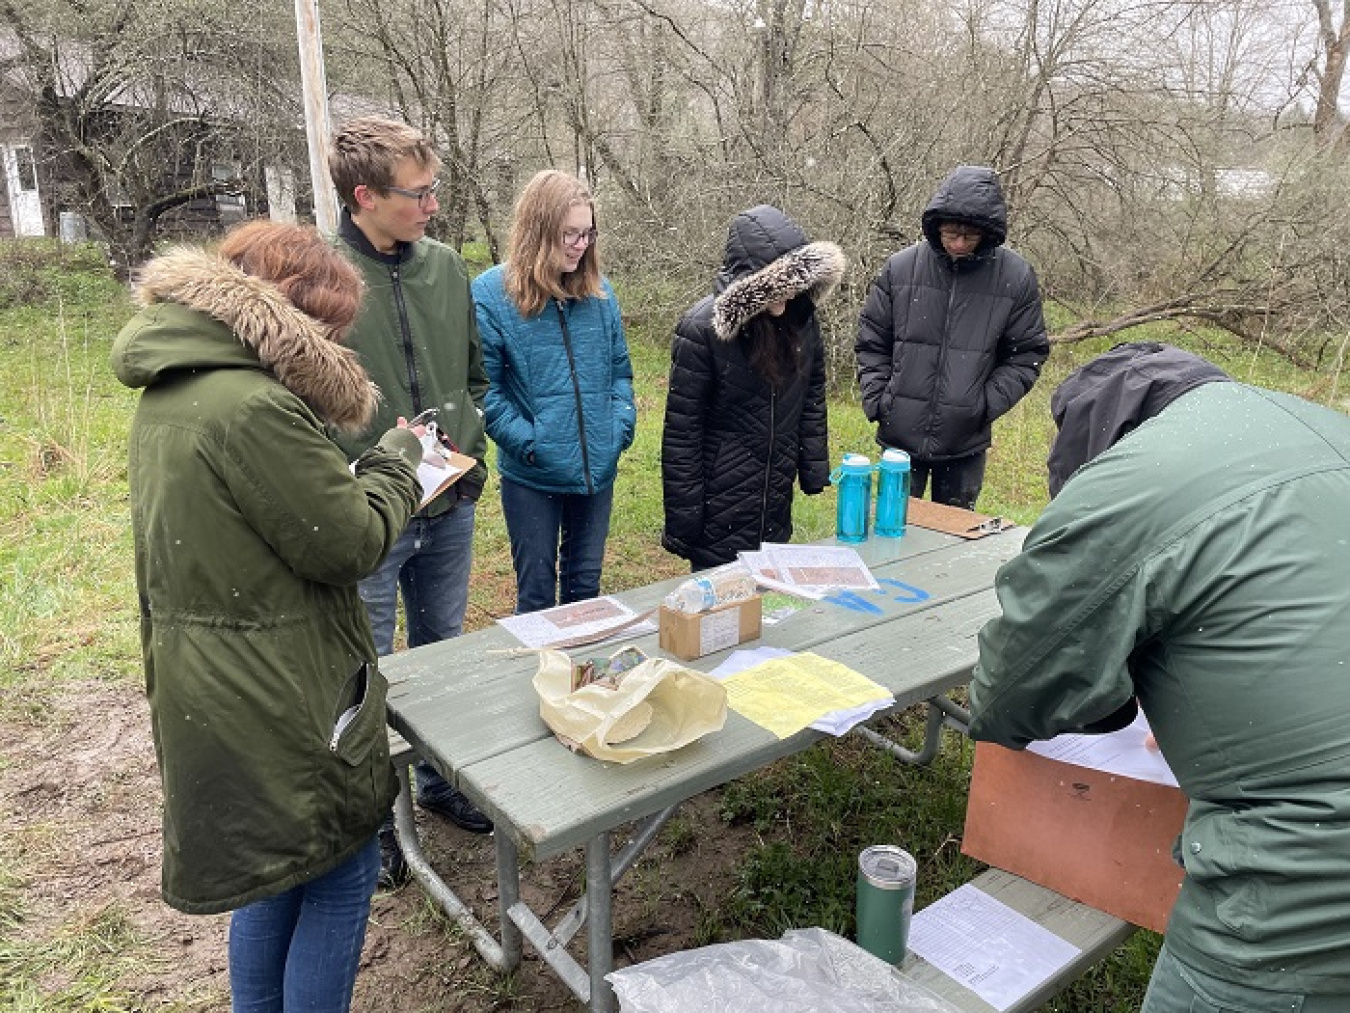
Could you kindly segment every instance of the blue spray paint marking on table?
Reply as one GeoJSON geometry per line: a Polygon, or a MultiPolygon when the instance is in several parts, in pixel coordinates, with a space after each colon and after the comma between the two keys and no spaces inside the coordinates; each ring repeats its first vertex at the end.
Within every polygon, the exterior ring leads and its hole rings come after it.
{"type": "MultiPolygon", "coordinates": [[[[896,603],[918,603],[928,600],[931,596],[929,592],[921,588],[888,578],[881,578],[878,583],[886,586],[872,593],[889,596],[896,603]],[[895,594],[887,591],[886,587],[898,589],[903,593],[895,594]]],[[[842,590],[827,596],[822,600],[854,611],[871,614],[882,614],[882,608],[852,591],[842,590]]]]}

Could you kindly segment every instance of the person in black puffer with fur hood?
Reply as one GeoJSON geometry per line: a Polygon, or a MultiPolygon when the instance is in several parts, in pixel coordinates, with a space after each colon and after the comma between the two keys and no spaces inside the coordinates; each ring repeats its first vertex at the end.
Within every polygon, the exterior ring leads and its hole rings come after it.
{"type": "Polygon", "coordinates": [[[829,464],[823,342],[814,309],[839,286],[846,262],[838,245],[808,241],[801,229],[779,209],[762,205],[739,213],[731,223],[723,265],[715,280],[713,291],[685,314],[676,326],[662,447],[665,524],[662,541],[667,550],[690,561],[693,570],[731,562],[739,551],[757,549],[763,542],[787,542],[792,535],[791,512],[794,482],[809,496],[821,492],[828,482],[829,464]]]}

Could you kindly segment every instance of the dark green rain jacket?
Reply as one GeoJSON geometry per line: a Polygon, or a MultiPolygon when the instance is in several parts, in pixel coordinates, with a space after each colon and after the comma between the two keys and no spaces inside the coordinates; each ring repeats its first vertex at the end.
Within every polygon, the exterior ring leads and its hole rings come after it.
{"type": "Polygon", "coordinates": [[[1223,979],[1278,992],[1341,993],[1350,991],[1350,526],[1350,418],[1291,396],[1230,382],[1209,382],[1184,394],[1073,474],[1030,531],[1022,552],[999,571],[996,586],[1003,614],[983,628],[971,696],[971,735],[1013,747],[1116,717],[1137,697],[1190,805],[1177,852],[1187,875],[1167,928],[1167,946],[1181,961],[1223,979]]]}

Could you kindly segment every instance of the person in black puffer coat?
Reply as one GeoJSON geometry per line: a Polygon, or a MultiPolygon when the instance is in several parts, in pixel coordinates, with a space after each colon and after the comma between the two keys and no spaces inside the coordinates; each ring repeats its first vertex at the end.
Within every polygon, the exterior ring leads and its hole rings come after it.
{"type": "Polygon", "coordinates": [[[995,172],[981,166],[960,166],[944,179],[922,216],[923,240],[891,256],[871,287],[862,312],[855,348],[863,406],[868,420],[878,423],[877,443],[909,452],[913,462],[913,495],[922,497],[931,473],[933,501],[973,509],[981,488],[993,421],[1010,410],[1031,389],[1050,350],[1036,276],[1030,264],[1006,247],[1007,211],[995,172]]]}
{"type": "Polygon", "coordinates": [[[810,241],[793,221],[775,207],[759,206],[740,213],[731,222],[723,265],[715,280],[714,290],[686,313],[676,326],[662,448],[665,524],[662,540],[665,549],[690,561],[693,570],[731,562],[739,551],[757,549],[763,542],[787,542],[792,535],[791,512],[794,482],[809,496],[821,492],[828,482],[829,464],[823,344],[814,308],[836,289],[844,274],[845,258],[838,245],[810,241]]]}

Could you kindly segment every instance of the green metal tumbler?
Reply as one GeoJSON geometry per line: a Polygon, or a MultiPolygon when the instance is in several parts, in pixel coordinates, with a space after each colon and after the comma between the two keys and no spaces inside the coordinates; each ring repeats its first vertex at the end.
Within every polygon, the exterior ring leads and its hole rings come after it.
{"type": "Polygon", "coordinates": [[[857,942],[859,946],[888,963],[897,965],[904,959],[913,907],[917,864],[912,856],[897,846],[881,845],[866,848],[859,856],[856,897],[857,942]]]}

